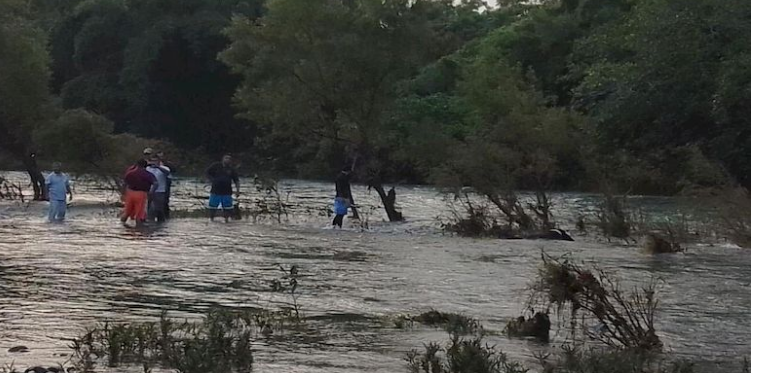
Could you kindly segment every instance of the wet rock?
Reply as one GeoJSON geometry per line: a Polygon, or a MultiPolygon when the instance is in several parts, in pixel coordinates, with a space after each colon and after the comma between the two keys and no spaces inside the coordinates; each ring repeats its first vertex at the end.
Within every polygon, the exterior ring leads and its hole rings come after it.
{"type": "Polygon", "coordinates": [[[20,345],[19,346],[15,346],[10,348],[8,351],[10,353],[24,353],[29,352],[29,351],[28,347],[20,345]]]}
{"type": "Polygon", "coordinates": [[[49,369],[38,366],[27,369],[27,370],[24,371],[24,373],[47,373],[49,369]]]}
{"type": "Polygon", "coordinates": [[[507,335],[519,337],[534,337],[545,342],[549,340],[549,332],[551,327],[551,323],[547,314],[542,312],[538,312],[528,319],[522,316],[508,322],[506,326],[507,335]]]}
{"type": "Polygon", "coordinates": [[[652,254],[675,253],[682,252],[683,250],[679,244],[674,242],[671,242],[660,236],[656,234],[649,234],[645,237],[644,250],[645,251],[652,254]]]}
{"type": "Polygon", "coordinates": [[[551,229],[546,232],[542,232],[534,234],[526,235],[525,239],[543,239],[554,240],[575,241],[565,230],[561,229],[551,229]]]}
{"type": "Polygon", "coordinates": [[[270,324],[266,323],[262,328],[261,333],[264,337],[268,337],[273,334],[273,329],[270,324]]]}

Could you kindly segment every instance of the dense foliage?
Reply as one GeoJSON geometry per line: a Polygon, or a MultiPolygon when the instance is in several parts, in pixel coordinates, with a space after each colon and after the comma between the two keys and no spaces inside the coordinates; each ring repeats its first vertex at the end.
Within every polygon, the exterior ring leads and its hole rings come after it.
{"type": "Polygon", "coordinates": [[[433,183],[454,188],[470,185],[496,203],[503,203],[515,187],[542,190],[571,189],[673,194],[697,187],[750,182],[749,1],[601,0],[501,1],[496,8],[476,0],[457,2],[450,0],[223,0],[100,0],[34,1],[0,0],[0,154],[21,160],[35,150],[43,160],[61,159],[71,164],[93,164],[123,151],[110,151],[119,133],[166,141],[187,153],[214,156],[227,150],[239,155],[248,171],[265,170],[288,176],[330,178],[345,164],[356,164],[358,178],[376,187],[396,182],[433,183]],[[82,135],[88,149],[65,149],[59,137],[82,135]]]}

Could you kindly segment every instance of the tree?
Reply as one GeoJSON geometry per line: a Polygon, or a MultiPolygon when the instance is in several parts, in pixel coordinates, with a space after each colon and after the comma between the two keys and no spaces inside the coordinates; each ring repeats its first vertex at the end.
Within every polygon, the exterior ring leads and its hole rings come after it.
{"type": "Polygon", "coordinates": [[[52,31],[53,77],[53,92],[59,93],[64,109],[84,108],[103,115],[115,123],[115,132],[128,132],[154,138],[167,139],[186,149],[198,149],[204,153],[247,150],[253,141],[254,125],[235,118],[231,100],[239,78],[230,75],[228,67],[217,60],[217,54],[227,46],[228,40],[221,32],[228,24],[233,13],[255,18],[260,15],[262,1],[225,0],[221,1],[191,0],[176,1],[112,0],[91,0],[81,2],[63,14],[52,31]]]}
{"type": "Polygon", "coordinates": [[[48,83],[49,73],[48,67],[49,59],[46,47],[46,39],[44,33],[29,20],[23,2],[11,0],[0,0],[0,147],[13,157],[21,161],[29,174],[34,190],[34,200],[44,199],[44,180],[37,166],[35,150],[32,143],[32,134],[36,127],[47,120],[45,114],[49,105],[48,83]]]}
{"type": "Polygon", "coordinates": [[[533,83],[523,78],[518,68],[501,56],[508,51],[499,44],[500,33],[510,32],[506,27],[488,35],[461,59],[459,77],[454,94],[463,114],[462,121],[466,130],[451,152],[453,156],[436,169],[435,178],[439,184],[458,190],[467,185],[496,206],[505,217],[510,227],[517,225],[522,230],[532,230],[537,228],[513,192],[519,188],[536,190],[539,202],[530,208],[542,215],[546,223],[548,217],[546,192],[556,187],[566,177],[572,181],[582,174],[581,139],[583,120],[581,116],[564,109],[548,107],[547,101],[533,83]]]}
{"type": "Polygon", "coordinates": [[[625,17],[596,29],[575,47],[572,70],[580,76],[581,83],[575,90],[574,104],[596,120],[600,154],[612,154],[620,150],[635,163],[649,164],[643,173],[649,175],[656,172],[663,176],[664,183],[673,187],[672,192],[680,191],[682,186],[694,183],[716,183],[712,179],[718,172],[703,179],[687,171],[705,168],[716,170],[724,166],[734,179],[747,186],[749,180],[750,129],[749,44],[749,2],[736,1],[639,0],[625,17]],[[679,167],[683,163],[700,163],[694,167],[679,167]]]}
{"type": "Polygon", "coordinates": [[[414,75],[418,69],[458,46],[447,38],[451,35],[444,32],[446,16],[457,12],[451,1],[437,2],[433,1],[325,0],[271,0],[266,15],[257,21],[238,16],[226,32],[233,44],[222,54],[222,59],[244,78],[236,99],[245,116],[259,122],[273,138],[294,138],[298,147],[311,149],[304,155],[334,171],[357,160],[361,177],[378,192],[391,221],[401,220],[401,215],[394,207],[383,186],[389,175],[386,171],[388,152],[382,120],[395,99],[395,84],[414,75]]]}

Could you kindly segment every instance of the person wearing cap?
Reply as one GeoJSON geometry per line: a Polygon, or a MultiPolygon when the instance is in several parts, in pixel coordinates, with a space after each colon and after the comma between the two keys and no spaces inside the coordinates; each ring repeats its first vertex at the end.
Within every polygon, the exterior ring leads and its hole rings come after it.
{"type": "Polygon", "coordinates": [[[50,222],[60,222],[64,220],[67,212],[67,194],[70,201],[74,198],[70,186],[70,180],[68,176],[60,170],[62,170],[61,163],[55,162],[53,165],[53,172],[48,175],[45,180],[45,185],[48,192],[49,202],[49,211],[48,218],[50,222]]]}
{"type": "MultiPolygon", "coordinates": [[[[153,149],[149,147],[145,147],[142,154],[143,155],[142,160],[144,160],[148,165],[153,156],[153,149]]],[[[126,173],[128,173],[134,171],[138,168],[136,163],[127,168],[126,173]]]]}
{"type": "Polygon", "coordinates": [[[168,167],[161,165],[160,159],[156,156],[153,156],[150,161],[146,169],[149,172],[154,176],[157,182],[157,185],[154,190],[149,196],[148,201],[148,220],[153,222],[156,218],[158,222],[163,222],[166,220],[165,205],[169,178],[171,171],[168,167]]]}

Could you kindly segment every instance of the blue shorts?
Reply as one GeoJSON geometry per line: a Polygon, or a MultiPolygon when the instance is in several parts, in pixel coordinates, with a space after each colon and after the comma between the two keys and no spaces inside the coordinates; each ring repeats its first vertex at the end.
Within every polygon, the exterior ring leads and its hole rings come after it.
{"type": "Polygon", "coordinates": [[[348,211],[349,204],[349,200],[346,199],[341,197],[336,197],[334,203],[334,210],[335,214],[340,215],[346,215],[348,211]]]}
{"type": "Polygon", "coordinates": [[[231,195],[222,195],[210,194],[209,203],[209,209],[216,209],[233,210],[233,199],[231,195]]]}

